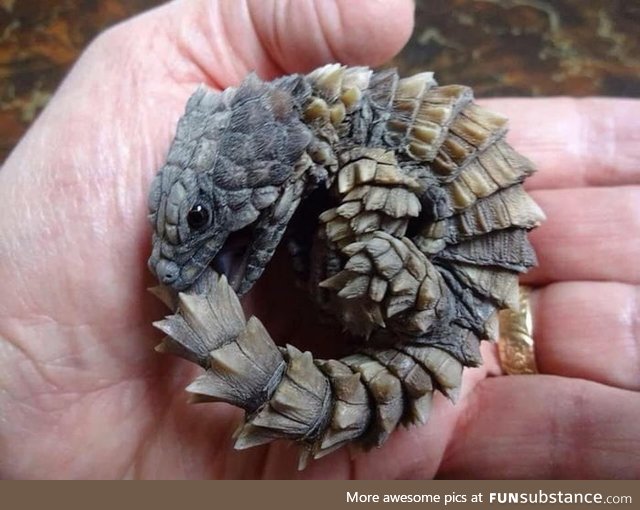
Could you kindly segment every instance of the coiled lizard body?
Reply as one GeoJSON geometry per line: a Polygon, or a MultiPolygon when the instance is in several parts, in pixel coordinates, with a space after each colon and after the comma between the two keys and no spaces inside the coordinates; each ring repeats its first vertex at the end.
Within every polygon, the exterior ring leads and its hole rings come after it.
{"type": "Polygon", "coordinates": [[[303,442],[305,456],[321,456],[352,440],[365,446],[380,445],[399,423],[425,423],[435,389],[454,399],[460,386],[462,367],[481,364],[479,341],[493,338],[496,310],[518,307],[518,275],[537,263],[526,233],[544,219],[543,213],[524,190],[521,182],[534,171],[531,163],[506,144],[506,119],[475,105],[471,89],[460,85],[438,86],[430,72],[401,79],[394,70],[378,71],[332,64],[305,75],[289,75],[267,83],[251,74],[240,86],[217,93],[202,86],[190,99],[165,163],[153,184],[148,202],[154,233],[150,268],[166,288],[181,292],[173,315],[157,324],[168,336],[162,347],[201,364],[207,371],[188,388],[202,400],[225,401],[246,409],[246,421],[239,430],[235,446],[243,448],[285,437],[303,442]],[[279,350],[257,318],[245,319],[236,296],[246,293],[260,276],[285,234],[318,306],[363,340],[360,351],[340,360],[317,360],[291,346],[279,350]],[[232,234],[249,230],[250,238],[240,263],[220,277],[211,267],[232,234]],[[301,204],[311,199],[322,202],[323,213],[299,218],[314,234],[306,237],[286,229],[301,204]]]}

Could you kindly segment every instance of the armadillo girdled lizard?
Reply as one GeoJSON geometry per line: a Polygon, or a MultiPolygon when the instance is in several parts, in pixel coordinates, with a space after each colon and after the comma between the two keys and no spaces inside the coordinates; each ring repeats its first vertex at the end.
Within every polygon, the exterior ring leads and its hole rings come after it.
{"type": "Polygon", "coordinates": [[[150,267],[162,285],[161,294],[176,312],[156,325],[168,335],[161,347],[200,364],[207,371],[188,388],[201,400],[229,402],[246,410],[245,422],[239,429],[235,447],[244,448],[282,438],[298,440],[305,446],[303,458],[321,456],[351,441],[367,447],[381,444],[398,424],[425,423],[434,390],[455,399],[464,367],[481,364],[479,341],[493,338],[497,310],[518,307],[518,275],[537,263],[526,233],[545,218],[521,185],[534,166],[505,142],[506,119],[475,104],[468,86],[438,86],[430,72],[400,79],[394,70],[379,71],[333,64],[306,75],[289,75],[267,83],[250,74],[240,86],[220,93],[201,87],[189,100],[166,161],[152,185],[149,199],[150,219],[154,229],[150,267]],[[317,360],[291,346],[280,350],[256,317],[246,321],[236,296],[247,292],[263,271],[286,232],[305,269],[305,278],[319,308],[363,340],[361,350],[341,360],[317,360]],[[232,233],[243,230],[252,233],[240,263],[221,277],[211,267],[232,233]],[[316,233],[301,239],[287,227],[300,204],[311,197],[322,200],[324,213],[298,218],[316,233]]]}

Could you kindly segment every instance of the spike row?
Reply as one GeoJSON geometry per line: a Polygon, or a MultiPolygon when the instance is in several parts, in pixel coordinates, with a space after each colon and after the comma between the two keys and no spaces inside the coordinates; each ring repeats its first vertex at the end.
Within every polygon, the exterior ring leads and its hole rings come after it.
{"type": "Polygon", "coordinates": [[[236,433],[235,448],[243,449],[281,439],[295,440],[303,444],[300,468],[311,458],[319,458],[348,443],[355,442],[365,449],[381,445],[398,425],[425,423],[428,418],[434,391],[438,389],[451,399],[456,398],[461,382],[462,364],[443,350],[423,345],[404,345],[386,349],[366,350],[339,360],[314,360],[310,352],[301,352],[293,346],[277,347],[260,321],[255,317],[245,320],[239,300],[225,278],[212,273],[206,292],[198,294],[179,293],[176,312],[154,325],[167,334],[157,350],[175,354],[200,364],[207,371],[189,385],[187,390],[194,394],[193,402],[225,402],[246,410],[245,420],[236,433]]]}
{"type": "Polygon", "coordinates": [[[338,64],[331,64],[318,69],[306,76],[307,80],[311,83],[316,94],[310,98],[305,107],[304,118],[307,123],[317,123],[338,127],[359,105],[362,97],[363,91],[367,89],[373,72],[365,67],[349,67],[338,64]]]}
{"type": "Polygon", "coordinates": [[[413,178],[399,171],[398,164],[393,152],[378,148],[357,148],[340,155],[340,166],[337,177],[337,189],[341,197],[341,205],[328,210],[319,217],[325,228],[327,241],[341,249],[368,234],[380,230],[390,233],[397,237],[401,237],[405,234],[409,219],[418,217],[422,206],[416,194],[421,185],[413,178]]]}
{"type": "Polygon", "coordinates": [[[355,242],[345,247],[342,252],[349,258],[343,270],[322,282],[320,286],[331,290],[336,295],[333,310],[352,333],[369,337],[374,329],[383,328],[396,334],[398,338],[403,336],[416,337],[426,334],[431,326],[449,307],[449,292],[440,274],[422,252],[407,237],[397,238],[383,231],[376,231],[364,240],[355,242]]]}

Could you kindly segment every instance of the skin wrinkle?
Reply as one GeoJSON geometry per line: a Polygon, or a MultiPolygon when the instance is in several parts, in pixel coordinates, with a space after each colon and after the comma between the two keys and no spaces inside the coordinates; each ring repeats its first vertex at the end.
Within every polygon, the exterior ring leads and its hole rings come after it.
{"type": "MultiPolygon", "coordinates": [[[[258,30],[253,10],[253,5],[249,3],[251,0],[244,0],[243,4],[245,17],[248,21],[248,27],[258,42],[264,54],[267,68],[266,76],[269,77],[284,73],[284,71],[281,65],[274,56],[277,50],[271,43],[272,38],[277,42],[277,38],[272,34],[270,34],[266,37],[258,30]]],[[[276,12],[273,8],[271,12],[276,12]]]]}
{"type": "Polygon", "coordinates": [[[328,479],[343,479],[354,480],[356,469],[355,458],[362,453],[350,451],[348,448],[334,453],[335,457],[335,466],[329,466],[330,459],[325,457],[316,462],[321,465],[317,476],[314,477],[312,470],[315,464],[312,462],[309,466],[309,473],[305,472],[299,472],[299,479],[311,479],[315,478],[328,479]]]}
{"type": "MultiPolygon", "coordinates": [[[[211,72],[205,63],[200,62],[198,67],[206,69],[204,76],[209,76],[216,85],[222,90],[224,82],[237,82],[241,73],[237,72],[235,62],[240,61],[244,67],[246,65],[243,58],[236,53],[234,45],[230,43],[229,34],[225,20],[223,9],[223,5],[230,5],[222,2],[211,2],[205,4],[201,2],[197,5],[205,7],[205,14],[201,17],[209,21],[204,25],[208,30],[203,39],[210,41],[211,56],[210,61],[218,65],[214,69],[222,75],[216,75],[215,71],[211,72]]],[[[201,51],[208,46],[204,45],[198,48],[196,53],[199,57],[201,51]]],[[[205,28],[201,26],[200,29],[205,28]]]]}
{"type": "Polygon", "coordinates": [[[195,83],[204,82],[216,89],[220,90],[223,88],[216,78],[208,71],[207,66],[202,63],[197,52],[194,52],[192,47],[193,41],[190,40],[193,27],[184,23],[180,24],[180,30],[176,33],[173,27],[168,22],[161,25],[168,41],[173,41],[173,46],[176,50],[179,57],[177,61],[190,62],[195,68],[193,74],[189,73],[185,76],[175,75],[173,68],[174,64],[165,58],[161,58],[166,67],[169,71],[175,82],[190,82],[195,83]]]}
{"type": "Polygon", "coordinates": [[[398,475],[393,478],[396,480],[410,480],[429,479],[433,478],[433,475],[429,476],[424,473],[423,464],[420,459],[417,459],[401,471],[398,475]]]}
{"type": "MultiPolygon", "coordinates": [[[[276,0],[273,8],[272,25],[274,27],[273,44],[273,53],[272,58],[278,62],[282,62],[282,56],[285,52],[286,44],[283,44],[282,35],[287,33],[286,30],[288,15],[291,5],[288,0],[276,0]]],[[[282,65],[278,64],[281,69],[282,65]]]]}
{"type": "MultiPolygon", "coordinates": [[[[139,198],[144,196],[143,190],[149,186],[145,179],[145,186],[140,185],[138,189],[131,186],[131,181],[138,183],[140,179],[128,179],[122,178],[117,180],[117,185],[111,199],[115,201],[113,209],[114,213],[110,225],[103,225],[107,230],[101,236],[107,238],[110,230],[117,228],[123,230],[123,239],[135,239],[141,232],[141,228],[147,229],[146,214],[146,204],[142,210],[138,207],[139,198]]],[[[140,117],[140,110],[137,106],[132,112],[134,124],[141,127],[136,130],[136,136],[133,142],[126,138],[127,126],[123,125],[116,131],[121,139],[117,145],[118,149],[113,155],[113,166],[116,172],[129,174],[129,170],[133,165],[128,162],[135,159],[130,148],[125,150],[126,147],[134,146],[134,153],[141,153],[139,165],[145,169],[145,160],[148,155],[144,149],[154,137],[140,117]]],[[[134,71],[131,75],[131,85],[135,97],[144,97],[143,91],[144,86],[138,73],[134,71]]],[[[126,260],[126,254],[131,249],[124,247],[120,250],[112,250],[111,255],[119,260],[126,260]]],[[[106,139],[102,145],[107,148],[111,145],[106,139]]],[[[104,186],[104,192],[107,196],[111,190],[104,186]]],[[[109,201],[108,195],[104,200],[109,201]]]]}
{"type": "Polygon", "coordinates": [[[36,394],[32,394],[27,398],[15,401],[20,405],[29,401],[29,408],[45,414],[69,412],[75,406],[80,406],[84,407],[85,403],[81,401],[85,398],[94,395],[103,391],[113,391],[123,385],[132,381],[126,379],[122,379],[104,383],[90,389],[83,389],[83,391],[63,390],[55,388],[50,391],[41,391],[36,394]]]}
{"type": "MultiPolygon", "coordinates": [[[[546,307],[541,306],[537,306],[540,302],[544,302],[544,298],[548,290],[545,286],[542,287],[534,288],[530,295],[530,300],[532,324],[532,335],[540,334],[540,331],[545,331],[547,324],[547,310],[551,310],[546,307]]],[[[544,352],[541,351],[541,343],[534,341],[534,356],[536,360],[536,363],[540,363],[544,357],[544,352]]]]}
{"type": "MultiPolygon", "coordinates": [[[[3,331],[2,336],[7,343],[20,351],[28,362],[53,389],[48,389],[47,392],[61,391],[68,386],[67,380],[71,380],[79,375],[78,370],[84,367],[85,373],[90,376],[84,382],[86,391],[96,391],[111,383],[102,383],[98,386],[86,386],[87,382],[91,380],[91,373],[85,369],[91,366],[94,359],[108,359],[104,354],[108,354],[116,361],[126,360],[124,365],[119,364],[117,374],[112,375],[112,379],[132,377],[127,372],[137,369],[140,361],[147,362],[145,344],[140,344],[140,359],[131,356],[131,351],[125,357],[117,351],[118,344],[114,342],[104,343],[96,353],[93,348],[87,352],[87,346],[100,345],[96,342],[88,342],[92,335],[91,331],[100,323],[70,324],[60,322],[51,317],[45,316],[35,316],[30,319],[31,324],[27,326],[24,323],[26,319],[16,319],[16,325],[26,332],[22,333],[18,330],[11,332],[3,331]],[[26,340],[21,342],[15,339],[22,338],[44,338],[51,339],[55,335],[48,334],[28,333],[36,327],[41,325],[50,327],[46,328],[55,331],[60,328],[67,339],[68,348],[62,353],[53,352],[54,358],[42,358],[50,349],[40,351],[45,344],[35,345],[33,350],[29,348],[30,343],[26,340]],[[77,372],[72,372],[61,379],[54,377],[46,367],[50,365],[54,368],[61,368],[54,364],[53,359],[70,359],[77,358],[75,365],[66,368],[75,368],[77,372]]],[[[137,335],[139,331],[145,331],[150,329],[148,324],[142,323],[137,326],[133,325],[126,325],[120,326],[126,335],[137,335]]],[[[2,321],[5,326],[10,323],[6,319],[2,321]]],[[[112,334],[117,337],[117,332],[113,330],[112,334]]],[[[38,388],[38,383],[30,385],[38,388]]]]}
{"type": "Polygon", "coordinates": [[[232,83],[236,84],[240,83],[246,72],[256,71],[261,72],[261,70],[255,63],[265,60],[269,61],[269,57],[268,53],[261,43],[260,35],[253,25],[252,12],[246,1],[241,4],[236,2],[225,4],[220,2],[216,10],[217,14],[217,23],[220,30],[227,45],[230,54],[238,56],[237,60],[242,63],[241,69],[234,68],[232,83]],[[245,44],[238,44],[234,37],[237,37],[236,32],[230,32],[224,19],[238,20],[237,12],[232,15],[225,16],[223,12],[223,4],[228,7],[233,6],[233,10],[242,7],[245,22],[244,26],[248,26],[249,30],[242,30],[242,37],[256,42],[258,44],[251,44],[252,48],[259,49],[261,56],[254,55],[238,55],[237,52],[236,47],[243,48],[245,44]]]}
{"type": "MultiPolygon", "coordinates": [[[[57,389],[57,384],[44,369],[35,355],[26,346],[12,340],[10,335],[0,332],[0,338],[4,343],[4,347],[8,346],[19,352],[22,356],[24,362],[28,364],[35,374],[39,376],[41,381],[33,380],[32,375],[25,375],[23,383],[17,386],[20,388],[37,388],[44,383],[57,389]]],[[[18,369],[21,365],[20,360],[12,360],[19,376],[27,371],[18,369]]],[[[5,390],[9,391],[9,387],[7,383],[3,384],[5,390]]],[[[26,397],[33,394],[30,390],[26,397]]]]}
{"type": "MultiPolygon", "coordinates": [[[[342,61],[339,57],[339,53],[334,46],[331,35],[341,34],[341,24],[333,25],[332,26],[331,21],[335,21],[335,16],[328,15],[330,2],[325,2],[324,9],[321,14],[317,2],[313,0],[307,0],[308,3],[311,3],[311,8],[315,15],[315,20],[319,29],[318,33],[322,42],[328,53],[323,60],[329,61],[342,61]],[[339,30],[335,31],[331,31],[327,29],[327,23],[334,28],[334,26],[339,30]],[[325,15],[331,19],[329,20],[325,19],[325,15]]],[[[339,8],[334,1],[333,3],[331,11],[339,10],[339,8]]],[[[343,62],[348,63],[348,59],[346,57],[343,62]]]]}
{"type": "MultiPolygon", "coordinates": [[[[251,4],[249,0],[244,0],[243,4],[244,8],[244,15],[248,21],[247,25],[256,40],[264,55],[263,61],[266,63],[266,72],[262,72],[266,78],[270,78],[285,73],[285,72],[276,56],[278,52],[278,44],[277,29],[275,30],[275,34],[263,34],[258,28],[254,11],[256,4],[251,4]]],[[[257,7],[269,8],[272,4],[264,5],[264,4],[257,7]]],[[[278,21],[271,16],[272,23],[278,21]]],[[[277,12],[273,8],[272,13],[277,12]]]]}
{"type": "MultiPolygon", "coordinates": [[[[187,462],[185,462],[186,453],[183,447],[183,442],[180,435],[178,435],[179,439],[176,442],[176,447],[178,450],[178,456],[177,454],[178,462],[178,467],[179,471],[185,473],[186,476],[190,471],[187,467],[187,462]]],[[[172,422],[176,421],[174,416],[172,422]]],[[[171,414],[167,416],[172,416],[171,414]]]]}
{"type": "Polygon", "coordinates": [[[252,17],[251,21],[253,28],[269,57],[269,61],[274,63],[277,69],[283,72],[300,71],[313,66],[316,61],[326,61],[326,45],[318,37],[318,20],[314,10],[310,9],[307,1],[299,1],[294,4],[287,0],[283,0],[281,11],[282,15],[278,20],[277,26],[264,25],[262,20],[274,18],[267,13],[263,13],[261,9],[278,9],[272,3],[254,2],[249,5],[258,12],[251,11],[252,17]],[[300,59],[301,55],[291,51],[299,48],[292,47],[291,41],[288,45],[280,44],[280,35],[285,34],[299,44],[303,44],[303,40],[298,42],[299,30],[304,25],[307,48],[302,48],[310,53],[312,61],[300,59]]]}
{"type": "MultiPolygon", "coordinates": [[[[477,414],[478,410],[482,408],[483,392],[484,388],[482,383],[476,386],[473,393],[473,397],[462,401],[459,406],[458,415],[452,426],[452,434],[459,437],[467,437],[467,432],[473,422],[474,418],[477,414]]],[[[458,445],[451,443],[447,443],[442,455],[440,466],[446,465],[454,458],[457,452],[458,445]]]]}
{"type": "MultiPolygon", "coordinates": [[[[149,71],[141,74],[145,79],[154,74],[158,75],[149,83],[140,82],[147,87],[140,99],[142,101],[156,101],[159,97],[175,91],[174,88],[169,89],[163,84],[170,83],[175,83],[179,92],[174,98],[175,107],[169,108],[175,111],[175,121],[169,124],[155,127],[162,128],[169,133],[159,139],[167,142],[157,145],[168,147],[174,133],[176,123],[186,100],[198,84],[208,81],[213,88],[222,88],[198,61],[196,54],[187,48],[185,32],[191,33],[195,24],[182,22],[177,32],[175,24],[175,16],[165,16],[158,13],[157,9],[137,17],[135,23],[140,24],[140,29],[153,35],[145,39],[150,46],[142,58],[138,57],[143,63],[147,61],[146,54],[154,54],[153,64],[159,63],[163,73],[149,71]],[[144,22],[153,23],[152,27],[146,27],[144,22]]],[[[149,159],[150,165],[142,165],[142,168],[158,168],[165,160],[164,154],[160,155],[151,142],[143,147],[154,156],[149,159]]],[[[130,39],[133,34],[136,40],[126,45],[135,47],[140,35],[123,23],[121,30],[113,35],[114,39],[130,39]]],[[[111,34],[110,28],[103,35],[111,34]]],[[[137,64],[132,70],[138,70],[137,64]]],[[[147,107],[148,111],[154,110],[147,107]]],[[[199,24],[202,19],[198,18],[199,24]]]]}
{"type": "MultiPolygon", "coordinates": [[[[590,147],[591,147],[590,141],[591,123],[586,121],[585,109],[582,107],[582,103],[574,102],[573,105],[575,109],[575,116],[576,120],[575,123],[578,127],[575,145],[575,153],[580,163],[583,163],[583,155],[591,153],[590,147]]],[[[584,178],[585,185],[588,185],[588,173],[585,173],[584,178]]],[[[581,168],[586,168],[583,164],[579,164],[581,168]]]]}
{"type": "MultiPolygon", "coordinates": [[[[66,436],[69,430],[74,430],[66,427],[69,417],[73,418],[73,413],[75,409],[85,410],[89,407],[85,401],[89,397],[90,403],[99,402],[102,400],[96,393],[104,392],[113,393],[114,388],[133,383],[130,381],[123,380],[101,389],[87,393],[80,394],[78,398],[69,402],[64,410],[43,409],[42,407],[34,405],[34,399],[24,399],[16,403],[21,406],[27,406],[38,415],[47,416],[51,425],[52,437],[66,436]],[[57,429],[61,429],[62,434],[55,434],[57,429]]],[[[23,422],[29,424],[35,422],[33,417],[23,422]]],[[[146,383],[140,385],[143,387],[152,387],[146,383]]],[[[76,456],[70,451],[68,455],[74,457],[76,456]]],[[[60,447],[56,441],[56,448],[60,447]]],[[[14,424],[20,423],[14,420],[14,424]]],[[[133,408],[137,406],[132,404],[133,408]]],[[[86,473],[83,477],[87,477],[86,473]]]]}
{"type": "MultiPolygon", "coordinates": [[[[12,391],[9,386],[4,385],[15,401],[27,399],[34,401],[40,397],[52,396],[56,397],[65,395],[90,393],[116,384],[120,382],[121,376],[110,382],[103,382],[96,387],[95,382],[91,387],[82,385],[83,391],[66,389],[75,386],[80,386],[77,380],[70,384],[66,381],[80,376],[77,367],[68,367],[67,373],[60,382],[60,375],[52,375],[54,371],[59,373],[58,367],[50,362],[32,358],[30,353],[20,348],[16,343],[8,343],[20,350],[28,367],[23,367],[19,360],[14,361],[17,373],[25,376],[20,378],[21,384],[15,385],[12,391]],[[34,379],[34,375],[29,369],[38,374],[41,380],[34,379]]],[[[91,371],[84,371],[85,375],[91,371]]]]}
{"type": "Polygon", "coordinates": [[[361,479],[358,475],[358,463],[357,465],[356,460],[353,456],[349,455],[348,458],[348,474],[349,472],[348,479],[351,480],[357,480],[361,479]]]}
{"type": "MultiPolygon", "coordinates": [[[[43,221],[35,223],[36,231],[30,237],[37,238],[51,246],[53,251],[58,244],[57,241],[62,237],[68,237],[67,232],[60,229],[61,225],[66,224],[72,224],[78,221],[78,216],[66,219],[63,215],[62,221],[53,222],[54,230],[43,236],[42,231],[47,232],[47,226],[53,223],[45,221],[46,213],[43,209],[42,213],[43,221]]],[[[91,212],[81,208],[81,211],[85,211],[83,219],[81,216],[81,223],[87,225],[89,235],[88,240],[90,245],[94,238],[101,238],[106,231],[99,223],[95,226],[95,221],[91,212]]],[[[81,252],[77,250],[73,250],[65,256],[75,259],[73,263],[77,267],[81,267],[84,263],[81,252]]],[[[33,277],[33,272],[40,273],[44,269],[35,264],[32,270],[25,272],[26,281],[28,282],[29,277],[33,277]]],[[[56,254],[55,251],[52,255],[52,260],[57,260],[61,263],[65,264],[69,262],[61,257],[55,258],[56,254]]],[[[80,299],[73,300],[77,303],[82,302],[82,299],[86,299],[86,295],[83,294],[80,299]]],[[[70,214],[71,211],[65,213],[63,208],[60,214],[70,214]]],[[[38,257],[38,253],[28,255],[38,257]]],[[[75,278],[76,274],[71,274],[70,277],[75,278]]],[[[59,276],[60,271],[53,272],[59,276]]],[[[29,285],[25,285],[25,289],[29,289],[29,285]]],[[[72,286],[69,288],[76,288],[72,286]]]]}
{"type": "MultiPolygon", "coordinates": [[[[175,111],[171,124],[166,126],[154,133],[149,129],[148,136],[144,141],[146,145],[142,148],[144,152],[140,160],[141,168],[149,170],[140,172],[135,176],[140,190],[148,189],[157,169],[161,167],[166,158],[171,140],[175,133],[175,126],[179,118],[179,108],[173,107],[173,103],[183,105],[185,99],[193,92],[194,87],[188,84],[185,84],[178,96],[171,101],[167,100],[167,104],[159,104],[153,97],[145,96],[143,100],[146,106],[143,110],[151,111],[160,108],[170,111],[175,111]],[[154,150],[154,143],[157,139],[163,146],[167,148],[163,151],[154,150]]],[[[147,206],[146,201],[140,201],[140,196],[136,199],[144,209],[146,216],[147,210],[147,206]]],[[[141,115],[141,121],[145,115],[141,115]]]]}
{"type": "MultiPolygon", "coordinates": [[[[239,6],[239,2],[233,2],[225,3],[216,1],[216,5],[210,4],[211,16],[211,22],[209,28],[211,32],[211,37],[215,37],[218,33],[220,34],[218,38],[220,46],[219,53],[230,57],[226,66],[228,71],[218,76],[216,82],[221,83],[236,85],[240,83],[246,72],[253,68],[252,60],[253,56],[238,52],[244,45],[236,44],[234,28],[238,18],[237,10],[239,6]],[[225,20],[231,20],[231,23],[225,22],[225,20]],[[230,10],[225,12],[225,7],[230,10]]],[[[243,29],[242,37],[248,37],[250,41],[252,33],[246,33],[243,29]]],[[[216,67],[219,73],[224,72],[225,65],[216,67]]],[[[221,89],[225,89],[224,85],[221,89]]]]}
{"type": "Polygon", "coordinates": [[[168,58],[166,54],[159,57],[172,82],[190,84],[190,90],[198,84],[204,82],[216,89],[224,88],[219,81],[216,73],[212,73],[207,61],[218,63],[226,58],[230,50],[221,41],[217,31],[213,30],[210,34],[203,33],[208,28],[216,24],[216,12],[206,3],[199,0],[190,2],[185,8],[180,1],[173,2],[170,6],[175,12],[163,12],[159,19],[158,25],[162,31],[170,49],[176,54],[176,58],[168,58]],[[193,18],[180,15],[181,9],[187,9],[193,13],[193,18]],[[203,59],[202,52],[208,50],[211,54],[203,59]],[[176,66],[187,66],[185,70],[176,66]]]}
{"type": "MultiPolygon", "coordinates": [[[[347,32],[345,28],[344,17],[342,9],[344,4],[336,2],[334,4],[335,14],[334,18],[328,25],[334,27],[334,30],[337,30],[337,34],[341,36],[347,32]]],[[[338,48],[348,46],[340,42],[332,48],[332,53],[337,56],[338,48]]],[[[347,54],[343,54],[343,60],[351,62],[359,60],[351,57],[347,54]]],[[[317,4],[316,9],[317,11],[317,4]]]]}
{"type": "MultiPolygon", "coordinates": [[[[123,93],[114,95],[113,90],[109,89],[109,94],[116,99],[124,97],[133,96],[137,98],[136,107],[131,110],[133,114],[140,115],[141,110],[137,105],[150,104],[157,108],[158,106],[164,109],[166,100],[161,96],[156,98],[144,91],[149,88],[148,76],[154,73],[152,69],[141,68],[136,62],[142,60],[144,66],[146,61],[142,56],[149,53],[157,54],[162,53],[157,46],[158,37],[143,39],[154,45],[143,51],[139,50],[131,52],[125,50],[131,47],[135,47],[135,41],[131,41],[131,31],[124,26],[118,26],[106,32],[97,39],[95,43],[101,50],[92,49],[92,53],[100,53],[94,57],[107,62],[114,59],[113,51],[109,51],[108,47],[122,48],[122,52],[126,54],[124,65],[132,71],[125,74],[127,80],[118,82],[120,87],[125,85],[124,89],[131,88],[134,94],[123,89],[123,93]],[[164,100],[161,104],[157,105],[158,99],[164,100]]],[[[121,151],[126,149],[129,154],[141,153],[140,164],[143,168],[152,167],[157,167],[161,158],[158,152],[149,149],[153,146],[145,142],[149,140],[161,140],[166,139],[168,143],[173,135],[173,127],[152,125],[159,132],[151,134],[144,122],[144,115],[136,119],[130,118],[123,122],[115,135],[129,131],[128,126],[132,124],[145,130],[142,134],[138,131],[134,139],[124,138],[121,143],[117,145],[119,158],[114,163],[114,168],[120,177],[119,182],[127,181],[124,177],[131,174],[133,156],[129,156],[121,151]],[[138,142],[133,146],[134,150],[129,150],[133,140],[138,142]],[[147,165],[148,160],[151,164],[147,165]]],[[[184,93],[175,98],[176,112],[175,119],[177,122],[179,108],[182,108],[185,99],[191,91],[192,87],[185,87],[184,93]]],[[[128,102],[112,108],[108,113],[116,115],[109,121],[118,123],[120,114],[123,108],[129,108],[128,102]]],[[[104,153],[109,156],[112,152],[113,142],[108,138],[101,143],[99,147],[105,147],[104,153]]],[[[138,199],[139,195],[128,186],[122,189],[129,190],[130,199],[138,199]]],[[[170,78],[170,74],[160,76],[159,80],[152,82],[152,86],[158,81],[170,78]]],[[[159,62],[166,65],[165,58],[152,61],[154,66],[159,62]]],[[[129,216],[137,214],[136,209],[129,208],[129,216]]],[[[81,64],[88,60],[85,55],[81,60],[81,64]]],[[[144,18],[154,20],[152,15],[144,18]]],[[[143,177],[145,173],[135,173],[143,177]]],[[[125,213],[124,219],[128,220],[125,213]]],[[[162,27],[160,23],[155,24],[162,27]]]]}
{"type": "MultiPolygon", "coordinates": [[[[423,453],[417,448],[416,448],[409,451],[398,468],[397,473],[394,477],[395,480],[403,479],[433,478],[433,473],[424,473],[423,463],[424,463],[423,453]]],[[[401,429],[395,433],[400,433],[412,436],[419,436],[414,440],[409,440],[414,444],[419,445],[421,442],[419,438],[421,431],[416,427],[401,429]]]]}

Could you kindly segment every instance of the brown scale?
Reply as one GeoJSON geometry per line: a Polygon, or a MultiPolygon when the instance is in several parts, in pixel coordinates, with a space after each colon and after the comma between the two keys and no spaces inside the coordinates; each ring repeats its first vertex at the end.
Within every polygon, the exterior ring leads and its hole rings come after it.
{"type": "MultiPolygon", "coordinates": [[[[266,89],[261,98],[277,98],[276,117],[290,115],[297,108],[311,136],[288,177],[278,173],[278,185],[269,185],[274,166],[257,166],[249,176],[260,176],[260,190],[243,187],[244,175],[229,174],[216,177],[222,186],[236,186],[225,197],[247,194],[258,226],[253,235],[266,235],[268,242],[252,239],[252,259],[244,262],[252,280],[220,276],[209,267],[195,283],[183,289],[159,288],[156,292],[175,313],[155,325],[168,335],[158,348],[200,364],[206,371],[188,387],[197,402],[226,402],[246,410],[245,420],[236,433],[236,448],[246,448],[283,438],[298,441],[304,447],[299,466],[349,443],[368,448],[381,445],[397,427],[426,423],[436,389],[455,402],[459,393],[464,367],[480,363],[478,343],[494,336],[496,311],[518,306],[518,275],[537,262],[526,234],[544,219],[543,213],[523,189],[522,183],[534,170],[533,165],[505,142],[506,119],[475,105],[471,89],[460,85],[438,86],[430,72],[399,80],[394,72],[330,65],[306,75],[275,82],[276,92],[253,76],[243,85],[215,97],[202,92],[191,108],[207,102],[224,123],[232,123],[234,97],[251,98],[250,91],[266,89]],[[261,257],[269,257],[299,203],[304,201],[310,188],[324,185],[333,202],[319,217],[311,258],[310,285],[320,304],[346,329],[364,339],[356,353],[339,360],[320,360],[290,345],[279,349],[257,317],[245,318],[236,292],[244,292],[263,270],[261,257]],[[435,219],[430,201],[433,195],[440,198],[435,219]],[[369,137],[376,142],[369,145],[355,142],[369,137]],[[297,106],[286,105],[286,93],[297,106]]],[[[178,213],[189,180],[172,192],[152,189],[150,204],[157,237],[171,235],[175,243],[180,231],[178,213]],[[169,197],[172,216],[165,226],[161,216],[168,209],[163,197],[169,197]]],[[[170,166],[155,186],[164,189],[181,166],[182,145],[170,152],[170,166]]],[[[188,114],[181,123],[179,143],[187,147],[222,146],[222,142],[190,143],[188,114]]],[[[190,164],[201,165],[216,158],[189,151],[190,164]]],[[[287,132],[287,139],[297,143],[295,130],[287,132]]]]}

